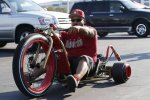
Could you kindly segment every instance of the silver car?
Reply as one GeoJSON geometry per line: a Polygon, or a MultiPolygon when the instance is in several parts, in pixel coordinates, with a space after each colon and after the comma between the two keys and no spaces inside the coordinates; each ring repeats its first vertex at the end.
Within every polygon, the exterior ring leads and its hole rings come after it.
{"type": "Polygon", "coordinates": [[[69,28],[71,24],[70,25],[70,20],[67,13],[56,12],[52,12],[44,10],[44,9],[34,2],[30,0],[1,0],[0,3],[0,47],[2,47],[6,45],[7,43],[11,42],[20,43],[18,42],[24,38],[24,37],[33,32],[36,27],[41,28],[45,27],[49,24],[51,23],[55,24],[60,28],[62,29],[69,28]]]}

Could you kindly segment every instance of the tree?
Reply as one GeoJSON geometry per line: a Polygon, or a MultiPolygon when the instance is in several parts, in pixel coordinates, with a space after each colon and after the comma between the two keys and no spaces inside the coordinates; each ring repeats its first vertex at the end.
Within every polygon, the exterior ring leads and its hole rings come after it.
{"type": "Polygon", "coordinates": [[[67,10],[67,9],[62,7],[48,7],[47,9],[48,11],[52,11],[65,12],[66,14],[67,10]]]}

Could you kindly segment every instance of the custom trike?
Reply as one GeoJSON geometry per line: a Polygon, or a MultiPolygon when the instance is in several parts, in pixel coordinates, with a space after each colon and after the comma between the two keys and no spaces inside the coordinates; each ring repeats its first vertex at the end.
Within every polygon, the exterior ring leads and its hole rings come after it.
{"type": "MultiPolygon", "coordinates": [[[[56,32],[55,33],[56,27],[52,24],[47,27],[48,28],[42,29],[35,29],[35,33],[31,34],[23,39],[18,45],[16,49],[15,53],[13,57],[13,74],[15,82],[20,91],[27,96],[32,97],[38,97],[44,95],[52,84],[54,80],[59,80],[57,81],[64,84],[66,79],[65,76],[71,74],[70,69],[69,60],[68,62],[67,52],[62,41],[61,40],[58,36],[56,32]]],[[[86,80],[98,79],[102,78],[107,79],[113,78],[113,80],[117,83],[124,83],[130,78],[131,74],[131,69],[130,65],[123,62],[121,62],[121,59],[119,55],[113,47],[113,46],[109,45],[106,51],[106,56],[102,56],[101,54],[97,55],[98,57],[96,64],[96,69],[94,74],[81,81],[86,82],[86,80]],[[112,66],[108,66],[106,65],[110,58],[114,53],[114,59],[115,57],[118,61],[113,64],[112,66]],[[110,51],[111,49],[111,53],[109,53],[110,51]]]]}

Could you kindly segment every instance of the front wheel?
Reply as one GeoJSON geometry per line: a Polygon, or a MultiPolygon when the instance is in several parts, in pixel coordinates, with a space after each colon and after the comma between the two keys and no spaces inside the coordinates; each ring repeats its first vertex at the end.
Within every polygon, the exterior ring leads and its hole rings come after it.
{"type": "Polygon", "coordinates": [[[19,42],[30,34],[34,32],[34,29],[30,27],[21,27],[17,30],[16,35],[16,43],[20,43],[19,42]]]}
{"type": "Polygon", "coordinates": [[[48,89],[52,84],[55,71],[55,56],[53,51],[51,51],[50,55],[46,64],[46,68],[44,69],[43,67],[44,63],[50,43],[48,42],[47,38],[39,34],[31,34],[33,35],[29,35],[29,37],[23,39],[18,45],[15,52],[13,59],[13,76],[16,84],[20,91],[27,96],[32,97],[38,97],[44,95],[48,89]],[[37,50],[31,50],[32,46],[35,46],[33,45],[38,45],[37,48],[37,50]]]}

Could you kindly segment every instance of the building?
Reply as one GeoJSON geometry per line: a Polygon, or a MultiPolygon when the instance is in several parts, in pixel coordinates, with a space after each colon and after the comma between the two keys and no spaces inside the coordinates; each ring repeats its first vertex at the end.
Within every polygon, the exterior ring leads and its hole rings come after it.
{"type": "MultiPolygon", "coordinates": [[[[87,1],[91,1],[91,0],[67,0],[70,2],[68,3],[67,1],[63,1],[57,0],[59,1],[54,1],[50,2],[42,3],[40,5],[47,8],[51,6],[52,7],[63,7],[69,10],[67,11],[71,10],[70,9],[74,3],[74,2],[78,2],[85,1],[86,2],[87,1]]],[[[150,6],[150,0],[133,0],[135,1],[143,4],[147,6],[150,6]]],[[[92,1],[96,1],[97,0],[93,0],[92,1]]]]}
{"type": "MultiPolygon", "coordinates": [[[[69,11],[74,3],[77,2],[86,1],[84,2],[89,1],[91,1],[91,0],[67,0],[70,2],[64,1],[57,0],[59,1],[54,1],[50,2],[42,3],[40,5],[45,8],[52,7],[63,7],[67,9],[69,10],[67,11],[69,11]]],[[[97,0],[93,0],[92,1],[96,1],[97,0]]]]}

